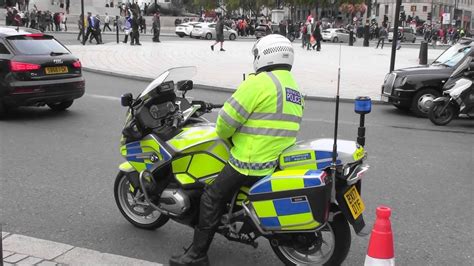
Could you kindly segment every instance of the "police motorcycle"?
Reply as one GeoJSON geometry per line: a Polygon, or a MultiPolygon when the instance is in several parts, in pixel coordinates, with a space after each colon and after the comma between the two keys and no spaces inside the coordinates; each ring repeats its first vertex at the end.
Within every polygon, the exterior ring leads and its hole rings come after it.
{"type": "MultiPolygon", "coordinates": [[[[358,142],[343,140],[337,140],[336,168],[330,168],[333,144],[332,139],[317,139],[300,141],[285,150],[279,158],[279,165],[274,173],[261,179],[251,186],[245,186],[236,191],[222,216],[217,232],[231,241],[247,244],[257,248],[256,238],[263,237],[268,239],[273,251],[285,265],[338,265],[343,262],[349,252],[351,241],[350,223],[358,235],[364,235],[366,231],[363,216],[364,204],[361,198],[361,180],[369,166],[365,162],[367,154],[363,146],[365,131],[363,125],[359,130],[358,142]]],[[[170,219],[193,228],[198,222],[200,196],[205,186],[213,182],[228,160],[232,143],[228,140],[219,138],[215,130],[215,124],[209,122],[203,115],[223,106],[185,98],[185,93],[193,88],[192,76],[197,72],[193,66],[168,69],[156,79],[135,100],[130,93],[122,95],[121,104],[129,108],[122,134],[120,151],[126,162],[120,164],[114,187],[114,194],[117,206],[124,217],[135,226],[145,229],[156,229],[166,224],[170,219]]],[[[370,107],[360,111],[365,114],[370,111],[370,107]]]]}
{"type": "Polygon", "coordinates": [[[472,52],[470,56],[467,57],[452,74],[446,83],[443,88],[443,95],[435,99],[429,111],[428,116],[430,120],[433,124],[441,126],[446,125],[452,121],[452,120],[460,115],[466,115],[471,118],[474,117],[474,52],[472,52]]]}

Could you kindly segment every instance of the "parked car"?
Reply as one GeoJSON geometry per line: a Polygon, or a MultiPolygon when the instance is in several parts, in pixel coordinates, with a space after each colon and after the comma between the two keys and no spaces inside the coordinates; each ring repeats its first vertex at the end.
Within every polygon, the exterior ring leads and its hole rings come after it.
{"type": "Polygon", "coordinates": [[[42,106],[47,105],[54,110],[64,110],[70,107],[75,99],[80,98],[85,93],[85,83],[82,73],[81,62],[64,46],[52,36],[35,31],[0,27],[0,116],[4,115],[8,109],[19,106],[42,106]]]}
{"type": "MultiPolygon", "coordinates": [[[[411,27],[399,27],[399,39],[403,42],[410,42],[415,43],[416,41],[416,34],[411,27]]],[[[393,33],[394,29],[393,27],[389,29],[388,36],[388,41],[391,42],[392,42],[393,38],[393,33]]]]}
{"type": "Polygon", "coordinates": [[[191,33],[195,25],[199,24],[199,22],[185,22],[187,23],[182,23],[177,26],[176,25],[175,33],[180,37],[190,36],[191,33]]]}
{"type": "MultiPolygon", "coordinates": [[[[342,28],[329,28],[331,29],[326,29],[322,31],[323,42],[324,41],[331,41],[336,43],[343,42],[349,42],[350,31],[342,28]]],[[[353,38],[353,42],[355,43],[357,39],[354,33],[353,38]]]]}
{"type": "MultiPolygon", "coordinates": [[[[194,28],[191,34],[192,37],[197,38],[204,38],[208,40],[215,38],[216,34],[216,23],[201,23],[199,24],[194,26],[194,28]]],[[[228,26],[224,26],[224,38],[227,39],[231,40],[235,40],[237,36],[237,32],[229,27],[228,26]]]]}
{"type": "Polygon", "coordinates": [[[392,72],[386,75],[382,88],[382,95],[386,97],[389,102],[399,109],[404,110],[410,110],[418,116],[422,116],[426,117],[434,99],[441,95],[443,86],[453,72],[458,66],[468,55],[471,50],[474,49],[474,39],[464,38],[441,54],[434,62],[428,65],[399,69],[392,72]]]}

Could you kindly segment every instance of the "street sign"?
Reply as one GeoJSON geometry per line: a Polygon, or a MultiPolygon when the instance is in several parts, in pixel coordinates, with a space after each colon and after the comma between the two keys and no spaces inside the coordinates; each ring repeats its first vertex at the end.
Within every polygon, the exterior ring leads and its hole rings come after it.
{"type": "Polygon", "coordinates": [[[451,20],[450,19],[450,13],[443,13],[442,18],[443,16],[443,20],[442,24],[445,25],[449,25],[451,20]]]}

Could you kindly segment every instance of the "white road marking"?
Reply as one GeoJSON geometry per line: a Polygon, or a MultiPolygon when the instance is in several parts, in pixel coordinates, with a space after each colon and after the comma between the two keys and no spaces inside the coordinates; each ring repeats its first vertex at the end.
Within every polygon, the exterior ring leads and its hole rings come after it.
{"type": "Polygon", "coordinates": [[[102,95],[90,94],[86,93],[85,95],[90,97],[95,98],[107,100],[115,101],[119,101],[122,100],[118,97],[102,95]]]}

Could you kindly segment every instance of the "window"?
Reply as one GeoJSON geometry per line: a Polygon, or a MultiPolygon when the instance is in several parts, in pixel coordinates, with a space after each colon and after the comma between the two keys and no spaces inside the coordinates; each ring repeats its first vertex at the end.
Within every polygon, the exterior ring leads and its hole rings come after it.
{"type": "Polygon", "coordinates": [[[384,14],[387,15],[388,13],[389,5],[385,5],[385,7],[384,14]]]}
{"type": "Polygon", "coordinates": [[[427,12],[428,8],[427,6],[423,6],[423,12],[427,12]]]}
{"type": "Polygon", "coordinates": [[[13,46],[13,48],[19,52],[19,54],[28,55],[44,55],[52,53],[52,52],[57,53],[69,54],[68,50],[54,39],[38,37],[34,37],[24,36],[18,35],[20,36],[12,36],[8,38],[9,43],[13,46]]]}
{"type": "Polygon", "coordinates": [[[0,54],[10,54],[9,50],[5,47],[3,43],[0,43],[0,54]]]}
{"type": "Polygon", "coordinates": [[[379,14],[380,4],[377,4],[376,9],[376,15],[378,18],[379,14]]]}

